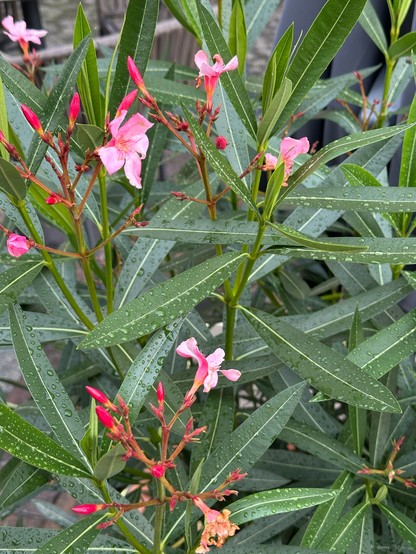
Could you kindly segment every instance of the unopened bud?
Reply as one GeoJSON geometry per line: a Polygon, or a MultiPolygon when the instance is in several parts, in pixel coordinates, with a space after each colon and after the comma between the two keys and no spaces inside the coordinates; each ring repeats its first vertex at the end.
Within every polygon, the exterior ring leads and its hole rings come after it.
{"type": "Polygon", "coordinates": [[[45,199],[45,203],[49,205],[52,205],[60,203],[63,201],[62,197],[54,194],[49,196],[45,199]]]}
{"type": "Polygon", "coordinates": [[[151,474],[154,478],[158,479],[164,476],[165,472],[166,471],[164,466],[160,464],[155,464],[151,469],[151,474]]]}
{"type": "Polygon", "coordinates": [[[113,411],[117,411],[117,407],[112,403],[104,393],[90,386],[86,386],[85,388],[92,398],[93,398],[104,405],[106,407],[113,411]]]}
{"type": "Polygon", "coordinates": [[[80,98],[78,93],[75,93],[71,101],[69,109],[69,125],[68,130],[70,131],[72,130],[80,112],[80,98]]]}
{"type": "Polygon", "coordinates": [[[78,505],[73,507],[72,510],[73,511],[80,514],[90,514],[104,509],[109,505],[105,504],[81,504],[83,505],[78,505]]]}
{"type": "Polygon", "coordinates": [[[163,404],[165,397],[164,389],[162,381],[158,383],[157,392],[157,397],[159,404],[163,404]]]}
{"type": "Polygon", "coordinates": [[[21,108],[22,112],[26,119],[30,125],[39,135],[43,136],[44,132],[40,121],[38,117],[30,108],[23,104],[22,103],[21,108]]]}
{"type": "Polygon", "coordinates": [[[142,90],[144,86],[144,81],[141,74],[134,61],[129,55],[127,61],[128,71],[130,76],[133,81],[140,90],[142,90]]]}
{"type": "Polygon", "coordinates": [[[119,115],[124,111],[128,111],[132,105],[137,96],[138,92],[137,90],[134,90],[124,97],[119,106],[117,110],[117,114],[115,115],[119,115]]]}
{"type": "Polygon", "coordinates": [[[110,429],[114,430],[116,427],[115,422],[112,416],[108,413],[106,409],[101,406],[97,406],[96,409],[96,413],[99,420],[102,425],[110,429]]]}
{"type": "Polygon", "coordinates": [[[215,144],[217,149],[219,150],[223,150],[227,147],[228,143],[228,142],[225,137],[221,136],[218,136],[215,144]]]}

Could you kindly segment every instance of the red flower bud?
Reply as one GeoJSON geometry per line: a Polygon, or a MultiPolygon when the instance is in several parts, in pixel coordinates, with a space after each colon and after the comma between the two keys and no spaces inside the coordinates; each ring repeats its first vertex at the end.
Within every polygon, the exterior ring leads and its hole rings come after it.
{"type": "Polygon", "coordinates": [[[137,96],[138,92],[137,90],[134,90],[124,97],[119,106],[117,110],[117,114],[121,114],[122,111],[128,111],[132,105],[137,96]]]}
{"type": "Polygon", "coordinates": [[[225,137],[221,136],[218,136],[216,140],[216,148],[219,150],[223,150],[227,147],[228,143],[228,142],[225,137]]]}
{"type": "Polygon", "coordinates": [[[90,386],[85,387],[88,393],[96,400],[101,403],[106,404],[110,402],[107,396],[102,392],[90,386]]]}
{"type": "Polygon", "coordinates": [[[38,134],[43,135],[44,133],[41,123],[38,117],[30,108],[23,104],[22,103],[21,108],[22,112],[28,122],[31,126],[38,134]]]}
{"type": "Polygon", "coordinates": [[[83,505],[78,505],[73,507],[72,510],[73,511],[80,514],[89,514],[105,509],[107,506],[107,504],[81,504],[83,505]]]}
{"type": "Polygon", "coordinates": [[[69,109],[69,129],[72,130],[77,119],[80,111],[80,98],[78,93],[75,93],[71,101],[69,109]]]}
{"type": "Polygon", "coordinates": [[[158,479],[164,476],[165,472],[165,468],[164,466],[160,464],[155,464],[151,469],[151,474],[153,477],[158,479]]]}
{"type": "Polygon", "coordinates": [[[61,203],[63,199],[58,195],[53,194],[53,195],[48,196],[45,200],[45,203],[49,205],[53,205],[56,204],[61,203]]]}
{"type": "Polygon", "coordinates": [[[102,406],[97,406],[96,409],[96,413],[98,418],[102,425],[110,429],[115,429],[116,426],[113,417],[102,406]]]}
{"type": "Polygon", "coordinates": [[[144,81],[141,74],[134,61],[130,56],[128,56],[127,63],[129,75],[138,88],[141,89],[144,87],[144,81]]]}
{"type": "Polygon", "coordinates": [[[159,382],[157,389],[157,397],[159,404],[163,404],[165,397],[164,388],[162,382],[159,382]]]}

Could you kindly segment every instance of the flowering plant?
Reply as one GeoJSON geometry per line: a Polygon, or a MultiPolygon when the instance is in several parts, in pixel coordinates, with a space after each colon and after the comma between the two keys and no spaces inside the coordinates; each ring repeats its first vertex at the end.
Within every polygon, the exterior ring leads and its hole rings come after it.
{"type": "MultiPolygon", "coordinates": [[[[7,518],[1,533],[7,552],[34,549],[40,554],[74,552],[206,553],[221,548],[224,553],[327,552],[374,552],[380,545],[398,553],[416,547],[416,527],[409,514],[415,505],[414,464],[415,393],[414,353],[415,309],[406,312],[397,303],[416,289],[416,279],[404,266],[414,262],[415,100],[403,121],[390,127],[394,96],[414,78],[414,33],[400,35],[410,3],[388,1],[392,30],[389,43],[371,5],[363,0],[329,0],[301,42],[294,46],[291,26],[272,52],[262,83],[245,74],[247,46],[253,45],[278,2],[219,2],[217,15],[206,0],[164,2],[199,42],[192,69],[149,59],[160,3],[155,0],[130,0],[115,55],[99,64],[84,11],[80,5],[74,32],[74,49],[48,94],[38,88],[40,57],[28,47],[43,35],[7,18],[2,27],[23,49],[22,65],[13,67],[0,57],[0,200],[3,243],[0,300],[2,311],[1,346],[14,349],[21,372],[30,399],[16,402],[0,389],[0,448],[9,454],[0,470],[0,508],[5,518],[44,489],[69,493],[76,500],[72,511],[60,511],[38,497],[35,504],[60,530],[23,528],[7,518]],[[383,97],[369,104],[364,83],[373,68],[329,80],[319,79],[359,19],[385,56],[386,68],[383,97]],[[347,135],[325,146],[298,130],[314,117],[331,118],[343,124],[347,135]],[[398,187],[388,187],[387,166],[395,154],[401,161],[398,187]],[[166,166],[171,158],[181,166],[173,177],[166,178],[166,166]],[[338,112],[327,106],[338,97],[338,112]],[[348,155],[338,166],[333,160],[348,155]]],[[[4,372],[0,384],[14,382],[4,372]]]]}

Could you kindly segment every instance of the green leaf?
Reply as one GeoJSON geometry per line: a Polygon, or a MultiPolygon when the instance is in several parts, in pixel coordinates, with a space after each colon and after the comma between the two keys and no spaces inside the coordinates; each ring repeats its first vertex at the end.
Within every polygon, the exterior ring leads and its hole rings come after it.
{"type": "Polygon", "coordinates": [[[231,504],[228,508],[231,512],[230,520],[234,523],[239,524],[248,522],[252,520],[269,516],[278,513],[287,512],[305,508],[326,502],[333,499],[337,496],[339,490],[296,488],[289,488],[287,489],[280,489],[270,490],[250,495],[231,504]]]}
{"type": "Polygon", "coordinates": [[[161,103],[170,104],[174,106],[178,106],[182,103],[193,108],[196,100],[204,101],[205,97],[203,91],[192,86],[170,80],[164,77],[159,77],[155,75],[151,75],[148,77],[146,73],[146,87],[151,94],[161,103]]]}
{"type": "MultiPolygon", "coordinates": [[[[365,461],[354,453],[351,449],[343,444],[339,441],[316,429],[303,423],[295,421],[292,418],[281,432],[280,437],[284,441],[295,444],[298,448],[307,452],[321,459],[325,462],[328,462],[348,471],[355,473],[364,466],[365,461]]],[[[286,475],[283,471],[281,474],[286,475]]]]}
{"type": "MultiPolygon", "coordinates": [[[[77,81],[77,85],[83,107],[86,113],[89,123],[99,126],[104,125],[104,100],[100,90],[100,84],[98,71],[96,50],[94,44],[90,43],[85,59],[82,64],[81,71],[77,81]]],[[[73,45],[75,49],[81,41],[91,33],[91,29],[83,8],[81,2],[78,6],[77,15],[74,28],[73,45]]]]}
{"type": "Polygon", "coordinates": [[[180,24],[197,38],[196,30],[191,26],[183,12],[183,5],[182,0],[164,0],[164,4],[165,4],[172,14],[180,23],[180,24]]]}
{"type": "Polygon", "coordinates": [[[298,49],[289,68],[287,76],[292,82],[292,95],[275,128],[283,127],[291,113],[295,113],[298,106],[326,68],[342,45],[357,21],[365,4],[366,0],[328,0],[309,29],[298,49]]]}
{"type": "Polygon", "coordinates": [[[348,548],[361,528],[362,522],[366,516],[367,510],[372,506],[367,502],[363,502],[352,509],[335,524],[319,544],[318,547],[325,550],[343,552],[348,548]]]}
{"type": "Polygon", "coordinates": [[[390,60],[394,60],[402,56],[409,55],[416,45],[416,32],[410,32],[402,36],[392,43],[388,49],[388,56],[390,60]]]}
{"type": "Polygon", "coordinates": [[[38,492],[49,480],[49,474],[15,458],[11,458],[0,470],[0,509],[3,510],[24,499],[27,499],[38,492]]]}
{"type": "Polygon", "coordinates": [[[26,77],[17,69],[7,62],[2,58],[0,58],[0,75],[4,85],[16,99],[18,102],[23,103],[33,110],[37,114],[42,113],[47,103],[47,97],[26,77]]]}
{"type": "Polygon", "coordinates": [[[122,460],[122,456],[126,453],[126,449],[119,443],[114,446],[101,457],[98,461],[94,468],[94,475],[98,480],[103,481],[121,472],[124,468],[126,464],[126,460],[122,460]]]}
{"type": "MultiPolygon", "coordinates": [[[[363,450],[367,427],[366,416],[366,411],[356,407],[349,407],[349,422],[355,451],[359,456],[363,450]]],[[[349,353],[355,350],[364,340],[364,334],[362,322],[359,309],[357,305],[353,320],[352,322],[349,336],[348,347],[349,353]]]]}
{"type": "Polygon", "coordinates": [[[199,44],[201,41],[201,35],[200,26],[197,8],[196,0],[180,0],[183,11],[187,19],[188,25],[193,29],[193,33],[197,39],[199,44]]]}
{"type": "MultiPolygon", "coordinates": [[[[399,184],[400,187],[416,187],[416,158],[415,154],[416,146],[416,128],[414,127],[405,132],[403,142],[399,184]]],[[[412,123],[416,122],[416,96],[411,105],[408,116],[408,123],[412,123]]]]}
{"type": "Polygon", "coordinates": [[[275,47],[267,66],[263,82],[262,97],[262,111],[265,115],[277,92],[280,88],[286,72],[293,42],[294,25],[292,23],[285,32],[275,47]]]}
{"type": "Polygon", "coordinates": [[[229,27],[229,39],[228,43],[230,51],[233,56],[237,54],[238,60],[238,68],[240,75],[243,75],[246,57],[247,47],[247,36],[245,18],[243,6],[240,0],[234,0],[231,15],[229,27]]]}
{"type": "MultiPolygon", "coordinates": [[[[48,131],[55,132],[67,109],[69,101],[72,97],[77,77],[91,41],[91,37],[89,36],[81,41],[68,59],[60,75],[59,80],[52,90],[44,106],[43,113],[40,117],[43,128],[48,131]]],[[[27,164],[32,172],[36,174],[39,167],[48,148],[47,144],[43,142],[39,135],[35,134],[32,139],[27,156],[27,164]]]]}
{"type": "Polygon", "coordinates": [[[416,523],[411,519],[403,513],[392,506],[387,506],[383,504],[379,504],[380,509],[397,532],[406,542],[410,544],[412,548],[416,548],[416,523]]]}
{"type": "Polygon", "coordinates": [[[232,471],[240,467],[242,472],[246,471],[260,458],[273,442],[287,422],[300,399],[305,383],[299,383],[274,396],[254,412],[234,431],[223,442],[219,444],[206,461],[203,468],[200,488],[201,492],[218,485],[232,471]]]}
{"type": "MultiPolygon", "coordinates": [[[[252,107],[251,102],[241,77],[237,71],[231,71],[221,75],[221,82],[230,100],[250,135],[255,139],[257,130],[257,121],[252,107]]],[[[203,34],[209,50],[212,56],[219,53],[226,63],[232,56],[216,20],[212,15],[202,4],[198,3],[198,8],[203,34]]]]}
{"type": "Polygon", "coordinates": [[[370,144],[389,139],[399,133],[406,131],[415,124],[408,125],[398,125],[387,128],[372,130],[350,135],[334,141],[321,149],[304,164],[289,178],[287,187],[281,192],[281,200],[290,194],[293,189],[310,175],[316,171],[321,165],[333,159],[338,156],[355,149],[370,145],[370,144]]]}
{"type": "Polygon", "coordinates": [[[118,57],[109,102],[109,112],[114,115],[122,99],[129,93],[130,79],[127,69],[127,57],[130,56],[135,62],[142,75],[144,75],[148,62],[153,43],[159,9],[159,2],[154,0],[130,0],[127,7],[120,36],[118,48],[118,57]]]}
{"type": "Polygon", "coordinates": [[[384,30],[376,12],[371,2],[369,0],[365,5],[365,6],[359,19],[359,23],[370,38],[382,53],[386,56],[388,47],[386,36],[384,30]]]}
{"type": "Polygon", "coordinates": [[[247,0],[246,2],[245,9],[247,25],[248,45],[250,49],[253,47],[255,42],[271,19],[274,13],[280,4],[282,0],[247,0]]]}
{"type": "Polygon", "coordinates": [[[83,458],[86,462],[84,454],[79,444],[84,432],[83,426],[78,416],[75,408],[70,398],[44,352],[32,328],[28,323],[26,315],[18,305],[14,305],[9,311],[11,333],[16,356],[28,388],[34,400],[59,441],[65,449],[75,456],[83,458]]]}
{"type": "Polygon", "coordinates": [[[15,166],[4,158],[0,158],[0,190],[10,195],[14,198],[18,200],[22,200],[26,197],[27,189],[25,181],[18,171],[15,166]]]}
{"type": "Polygon", "coordinates": [[[20,263],[0,273],[0,315],[9,306],[14,303],[17,298],[32,282],[45,265],[43,260],[36,263],[28,262],[20,263]]]}
{"type": "Polygon", "coordinates": [[[223,181],[228,186],[256,213],[259,213],[253,200],[247,187],[244,183],[234,171],[226,159],[217,149],[201,128],[198,122],[187,109],[183,107],[186,119],[189,124],[197,142],[206,156],[208,162],[223,181]]]}
{"type": "Polygon", "coordinates": [[[55,442],[32,425],[27,422],[20,416],[5,405],[0,404],[1,429],[0,438],[0,448],[28,463],[41,469],[45,469],[52,473],[77,476],[82,477],[90,477],[88,471],[82,463],[70,453],[55,442]]]}
{"type": "Polygon", "coordinates": [[[76,128],[77,134],[77,139],[82,149],[85,151],[88,149],[91,153],[98,147],[102,144],[104,136],[104,131],[100,128],[94,125],[86,124],[77,124],[76,128]]]}
{"type": "Polygon", "coordinates": [[[316,510],[311,519],[302,538],[301,545],[309,548],[317,546],[322,538],[333,526],[338,520],[348,498],[355,476],[351,473],[347,471],[343,471],[333,484],[331,488],[337,491],[338,494],[316,510]]]}
{"type": "Polygon", "coordinates": [[[61,203],[53,205],[48,205],[45,201],[49,194],[38,186],[31,186],[29,189],[29,197],[37,212],[58,229],[67,235],[70,242],[76,248],[76,238],[71,215],[67,207],[61,203]]]}
{"type": "Polygon", "coordinates": [[[257,137],[258,144],[265,145],[273,133],[275,124],[286,105],[291,95],[292,89],[292,84],[290,80],[285,77],[281,85],[275,94],[268,107],[258,128],[257,137]]]}
{"type": "Polygon", "coordinates": [[[302,233],[283,224],[276,224],[268,221],[268,225],[275,229],[284,236],[296,243],[309,248],[318,248],[322,250],[334,251],[353,252],[359,250],[365,251],[366,247],[362,247],[345,244],[337,244],[313,239],[302,233]]]}
{"type": "MultiPolygon", "coordinates": [[[[9,127],[7,110],[6,101],[3,84],[1,77],[0,78],[0,130],[2,131],[6,141],[9,141],[9,127]]],[[[10,154],[2,144],[0,144],[0,154],[1,158],[8,161],[10,158],[10,154]]]]}
{"type": "Polygon", "coordinates": [[[54,537],[42,546],[36,550],[36,554],[55,554],[59,551],[59,554],[71,554],[75,552],[80,553],[86,552],[88,548],[100,532],[97,525],[107,518],[107,513],[91,514],[66,529],[60,532],[54,537]]]}
{"type": "Polygon", "coordinates": [[[295,328],[291,326],[281,318],[277,318],[258,310],[241,307],[243,313],[256,331],[280,360],[288,365],[303,379],[308,379],[314,387],[332,398],[336,398],[349,404],[379,411],[390,411],[400,413],[400,406],[390,391],[375,379],[362,372],[359,367],[337,352],[295,328]]]}
{"type": "Polygon", "coordinates": [[[245,258],[246,254],[229,253],[222,256],[211,259],[178,275],[166,282],[154,287],[144,294],[108,316],[80,343],[79,348],[92,348],[99,346],[119,344],[150,333],[186,313],[224,282],[237,268],[245,258]]]}

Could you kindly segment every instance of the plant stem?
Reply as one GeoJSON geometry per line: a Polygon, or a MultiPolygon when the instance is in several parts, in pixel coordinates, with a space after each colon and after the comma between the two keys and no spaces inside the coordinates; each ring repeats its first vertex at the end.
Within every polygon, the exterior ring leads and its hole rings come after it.
{"type": "MultiPolygon", "coordinates": [[[[104,245],[105,259],[106,287],[107,301],[107,314],[111,313],[113,310],[113,284],[112,261],[112,246],[110,240],[104,245]]],[[[109,223],[108,210],[106,186],[104,172],[100,171],[98,176],[99,182],[101,207],[102,223],[102,237],[104,241],[110,237],[110,227],[109,223]]]]}
{"type": "MultiPolygon", "coordinates": [[[[153,554],[163,554],[163,550],[162,535],[164,514],[165,508],[165,504],[161,504],[156,507],[155,516],[154,544],[153,550],[153,554]]],[[[164,486],[160,479],[157,480],[158,495],[159,499],[163,500],[165,495],[165,491],[164,486]]]]}
{"type": "Polygon", "coordinates": [[[388,112],[388,99],[390,88],[391,79],[393,70],[395,66],[395,61],[388,59],[386,61],[386,73],[384,82],[383,95],[381,105],[381,111],[377,121],[377,127],[380,128],[382,127],[386,119],[388,112]]]}
{"type": "MultiPolygon", "coordinates": [[[[90,330],[94,329],[94,325],[84,313],[77,303],[58,270],[52,258],[48,252],[44,250],[39,250],[55,280],[68,302],[82,323],[90,330]]],[[[36,242],[41,244],[42,240],[32,222],[23,200],[16,205],[20,213],[32,236],[36,242]]]]}

